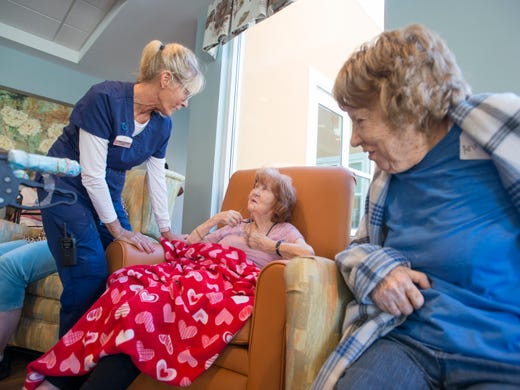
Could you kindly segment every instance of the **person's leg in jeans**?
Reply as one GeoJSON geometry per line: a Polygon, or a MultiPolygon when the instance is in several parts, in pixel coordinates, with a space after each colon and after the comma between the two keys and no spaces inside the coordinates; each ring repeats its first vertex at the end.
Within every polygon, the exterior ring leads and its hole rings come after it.
{"type": "Polygon", "coordinates": [[[413,390],[432,389],[433,385],[431,384],[426,372],[410,354],[402,344],[394,340],[385,338],[381,338],[373,343],[360,357],[353,365],[346,369],[344,373],[337,382],[337,389],[342,390],[361,389],[380,390],[378,389],[390,390],[415,389],[413,390]]]}
{"type": "Polygon", "coordinates": [[[485,359],[475,358],[463,356],[456,354],[449,354],[441,353],[440,356],[445,372],[443,379],[447,389],[496,390],[509,390],[520,389],[520,366],[502,363],[485,359]]]}
{"type": "Polygon", "coordinates": [[[55,262],[48,248],[46,241],[28,243],[24,240],[17,240],[0,244],[0,379],[7,377],[9,374],[9,365],[8,361],[4,356],[4,351],[8,341],[15,331],[21,315],[25,293],[25,289],[28,284],[43,278],[56,271],[56,267],[55,262]]]}
{"type": "Polygon", "coordinates": [[[415,389],[440,389],[503,390],[520,389],[520,367],[512,364],[507,364],[485,359],[464,356],[433,349],[409,337],[401,335],[388,335],[374,342],[351,367],[347,369],[336,385],[338,389],[415,389]]]}

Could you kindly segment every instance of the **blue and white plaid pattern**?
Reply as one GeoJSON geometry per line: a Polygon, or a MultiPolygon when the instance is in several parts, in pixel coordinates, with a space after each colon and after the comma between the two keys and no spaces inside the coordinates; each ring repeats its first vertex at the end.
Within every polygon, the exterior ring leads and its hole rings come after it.
{"type": "MultiPolygon", "coordinates": [[[[369,295],[375,286],[393,269],[399,265],[410,266],[408,260],[396,250],[383,247],[384,235],[383,211],[391,175],[381,171],[376,171],[367,198],[366,213],[357,232],[356,237],[348,248],[336,255],[336,263],[355,299],[347,305],[343,327],[343,335],[337,347],[326,360],[312,386],[313,390],[333,389],[344,370],[352,364],[372,342],[388,333],[405,320],[405,316],[396,317],[381,311],[371,300],[369,295]]],[[[520,153],[520,97],[510,93],[476,95],[460,103],[449,112],[449,116],[490,155],[496,166],[502,182],[520,214],[520,157],[514,153],[520,153]]]]}

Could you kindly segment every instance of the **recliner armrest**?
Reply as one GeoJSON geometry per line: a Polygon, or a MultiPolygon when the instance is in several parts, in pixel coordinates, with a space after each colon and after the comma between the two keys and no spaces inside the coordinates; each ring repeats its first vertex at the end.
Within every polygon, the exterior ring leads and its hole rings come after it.
{"type": "Polygon", "coordinates": [[[257,281],[254,309],[252,318],[249,348],[249,368],[247,390],[283,389],[285,358],[285,331],[286,309],[284,272],[287,262],[286,260],[278,260],[268,263],[262,270],[257,281]]]}
{"type": "Polygon", "coordinates": [[[287,309],[287,336],[285,385],[286,389],[309,389],[326,359],[335,348],[341,338],[343,321],[347,302],[353,298],[348,290],[335,262],[327,258],[316,256],[297,257],[289,261],[285,270],[287,309]]]}
{"type": "Polygon", "coordinates": [[[160,243],[155,243],[154,246],[155,251],[149,254],[143,251],[141,251],[131,244],[123,241],[113,241],[107,248],[105,252],[106,255],[109,273],[112,273],[121,268],[134,265],[145,264],[156,264],[165,261],[164,250],[160,243]]]}

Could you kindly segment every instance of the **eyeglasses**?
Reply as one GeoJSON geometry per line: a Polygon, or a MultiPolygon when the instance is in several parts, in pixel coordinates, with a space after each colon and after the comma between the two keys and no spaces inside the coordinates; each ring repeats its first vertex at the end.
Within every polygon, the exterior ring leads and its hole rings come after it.
{"type": "Polygon", "coordinates": [[[186,101],[189,100],[192,96],[192,95],[191,91],[187,88],[181,80],[179,76],[174,73],[170,71],[172,78],[173,79],[174,79],[180,84],[183,89],[184,99],[182,100],[186,101]]]}

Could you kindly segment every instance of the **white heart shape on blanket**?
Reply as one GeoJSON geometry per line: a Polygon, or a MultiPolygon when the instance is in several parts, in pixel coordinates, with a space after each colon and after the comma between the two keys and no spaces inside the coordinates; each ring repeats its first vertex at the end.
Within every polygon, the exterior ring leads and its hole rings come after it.
{"type": "Polygon", "coordinates": [[[187,292],[187,295],[189,303],[192,306],[196,304],[200,299],[203,295],[202,293],[198,294],[193,289],[189,289],[187,292]]]}
{"type": "Polygon", "coordinates": [[[223,333],[222,338],[225,343],[230,343],[234,336],[231,332],[227,331],[223,333]]]}
{"type": "Polygon", "coordinates": [[[102,333],[100,337],[100,342],[103,347],[111,338],[114,332],[113,330],[108,334],[102,333]]]}
{"type": "Polygon", "coordinates": [[[83,344],[86,345],[96,342],[98,338],[99,334],[98,332],[94,332],[88,331],[85,336],[84,341],[83,339],[83,344]]]}
{"type": "Polygon", "coordinates": [[[214,257],[212,258],[216,258],[218,254],[222,253],[222,250],[220,249],[215,249],[209,252],[209,256],[214,257]]]}
{"type": "Polygon", "coordinates": [[[97,321],[101,316],[103,311],[102,307],[98,307],[94,309],[93,309],[88,312],[86,317],[87,321],[97,321]]]}
{"type": "Polygon", "coordinates": [[[218,326],[222,324],[222,323],[226,323],[228,326],[232,322],[234,318],[232,314],[225,308],[224,307],[216,317],[215,320],[215,324],[218,326]]]}
{"type": "Polygon", "coordinates": [[[120,293],[119,289],[115,289],[111,291],[111,296],[112,302],[114,305],[118,303],[122,297],[123,296],[126,294],[126,291],[121,291],[120,293]]]}
{"type": "Polygon", "coordinates": [[[205,368],[206,370],[214,363],[218,356],[218,354],[213,355],[210,359],[208,359],[205,363],[205,368]]]}
{"type": "Polygon", "coordinates": [[[120,283],[126,283],[129,279],[127,275],[122,275],[118,277],[117,276],[117,281],[120,283]]]}
{"type": "Polygon", "coordinates": [[[181,387],[186,387],[192,384],[191,380],[187,377],[183,377],[179,384],[180,384],[181,387]]]}
{"type": "Polygon", "coordinates": [[[152,302],[152,303],[157,301],[158,299],[158,295],[154,293],[149,293],[145,290],[139,293],[140,298],[142,302],[148,302],[148,303],[152,302]]]}
{"type": "Polygon", "coordinates": [[[248,306],[243,307],[238,316],[241,321],[245,321],[251,316],[253,311],[253,307],[252,305],[248,305],[248,306]]]}
{"type": "Polygon", "coordinates": [[[181,352],[180,352],[177,359],[180,363],[186,363],[192,367],[193,368],[197,366],[198,362],[191,354],[190,350],[185,350],[181,352]]]}
{"type": "Polygon", "coordinates": [[[152,279],[157,281],[158,279],[159,281],[159,278],[157,274],[154,271],[147,269],[146,268],[145,273],[146,273],[150,275],[151,275],[152,279]]]}
{"type": "Polygon", "coordinates": [[[223,300],[224,296],[223,296],[222,292],[211,292],[207,294],[206,294],[211,304],[215,304],[223,300]]]}
{"type": "Polygon", "coordinates": [[[225,255],[228,259],[237,260],[239,259],[238,253],[236,251],[232,251],[232,252],[225,255]]]}
{"type": "Polygon", "coordinates": [[[67,347],[75,343],[80,340],[83,336],[84,332],[82,331],[74,331],[70,330],[70,331],[66,333],[63,337],[63,341],[64,343],[67,347]]]}
{"type": "Polygon", "coordinates": [[[206,285],[208,288],[209,289],[216,290],[214,291],[219,292],[220,288],[221,287],[217,284],[206,283],[206,285]]]}
{"type": "Polygon", "coordinates": [[[235,295],[231,297],[233,301],[237,304],[241,304],[249,302],[250,298],[249,296],[241,295],[235,295]]]}
{"type": "Polygon", "coordinates": [[[167,323],[173,323],[175,320],[175,313],[172,309],[171,305],[168,303],[166,303],[163,307],[163,314],[164,322],[167,323]]]}
{"type": "Polygon", "coordinates": [[[204,324],[207,324],[208,320],[208,316],[207,312],[203,309],[202,308],[192,315],[192,317],[195,321],[199,321],[204,324]]]}
{"type": "Polygon", "coordinates": [[[170,335],[166,334],[160,334],[159,337],[160,342],[164,345],[168,353],[168,354],[172,355],[173,353],[173,344],[170,335]]]}
{"type": "Polygon", "coordinates": [[[186,276],[186,278],[193,278],[197,281],[199,282],[203,280],[203,276],[199,273],[201,272],[193,271],[186,276]]]}
{"type": "Polygon", "coordinates": [[[139,272],[135,270],[131,269],[129,271],[128,269],[127,275],[130,276],[137,278],[141,278],[143,275],[139,272]]]}
{"type": "Polygon", "coordinates": [[[215,279],[215,280],[220,278],[220,274],[219,273],[209,272],[205,274],[211,279],[215,279]]]}
{"type": "Polygon", "coordinates": [[[236,264],[236,270],[238,274],[243,274],[243,273],[247,266],[247,264],[241,263],[240,264],[236,264]]]}
{"type": "Polygon", "coordinates": [[[183,298],[181,296],[177,296],[175,299],[175,304],[179,306],[185,306],[183,298]]]}
{"type": "MultiPolygon", "coordinates": [[[[39,373],[35,372],[31,372],[27,377],[27,381],[30,382],[42,382],[45,377],[45,376],[39,373]]],[[[25,387],[24,388],[25,390],[25,387]]]]}
{"type": "Polygon", "coordinates": [[[196,327],[194,326],[187,326],[184,320],[180,320],[178,323],[178,327],[180,335],[183,340],[194,337],[196,335],[198,331],[196,327]]]}
{"type": "Polygon", "coordinates": [[[114,316],[116,320],[120,318],[124,318],[130,313],[130,309],[131,310],[129,305],[128,302],[126,302],[120,306],[116,311],[114,316]]]}
{"type": "Polygon", "coordinates": [[[72,353],[68,358],[62,361],[59,367],[60,371],[63,372],[71,371],[73,374],[77,374],[79,372],[80,368],[80,363],[74,353],[72,353]]]}
{"type": "Polygon", "coordinates": [[[155,327],[153,321],[153,317],[151,313],[147,311],[143,311],[143,312],[138,313],[135,318],[135,322],[138,324],[144,324],[145,328],[148,333],[152,333],[155,331],[155,327]]]}
{"type": "Polygon", "coordinates": [[[139,285],[133,284],[129,286],[129,288],[132,292],[136,293],[144,289],[145,288],[141,285],[139,285]]]}
{"type": "Polygon", "coordinates": [[[172,381],[177,375],[177,371],[173,368],[168,368],[165,360],[163,359],[162,359],[157,362],[156,367],[156,376],[158,380],[163,381],[172,381]]]}
{"type": "Polygon", "coordinates": [[[210,338],[209,336],[205,335],[202,336],[202,344],[204,348],[206,348],[217,340],[218,340],[219,336],[218,334],[217,334],[210,338]]]}
{"type": "Polygon", "coordinates": [[[117,336],[115,341],[116,345],[119,345],[130,340],[134,338],[134,332],[132,329],[129,329],[125,330],[121,330],[117,336]]]}
{"type": "Polygon", "coordinates": [[[155,353],[153,349],[148,349],[144,347],[143,343],[139,340],[136,344],[136,348],[138,353],[140,363],[141,362],[150,361],[155,355],[155,353]]]}
{"type": "Polygon", "coordinates": [[[87,371],[89,371],[96,366],[96,363],[94,362],[94,358],[93,354],[90,354],[86,356],[84,360],[84,369],[87,371]]]}
{"type": "Polygon", "coordinates": [[[56,363],[56,356],[53,350],[52,349],[49,353],[44,356],[41,360],[41,362],[45,363],[47,368],[50,369],[54,367],[56,363]]]}

